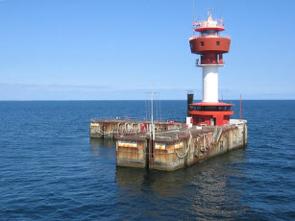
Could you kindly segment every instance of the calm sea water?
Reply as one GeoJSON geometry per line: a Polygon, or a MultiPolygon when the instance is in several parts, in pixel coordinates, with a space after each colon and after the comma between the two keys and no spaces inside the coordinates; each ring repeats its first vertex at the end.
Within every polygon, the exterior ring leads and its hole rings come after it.
{"type": "MultiPolygon", "coordinates": [[[[249,126],[249,143],[246,149],[234,151],[189,168],[170,173],[126,168],[116,168],[114,143],[107,141],[89,141],[89,122],[91,118],[103,118],[121,116],[140,118],[146,118],[146,101],[78,101],[76,102],[0,102],[0,220],[167,220],[295,220],[295,101],[244,101],[244,114],[249,126]]],[[[182,120],[185,115],[185,101],[162,101],[157,103],[157,116],[166,119],[182,120]]],[[[240,106],[236,103],[236,109],[240,106]]]]}

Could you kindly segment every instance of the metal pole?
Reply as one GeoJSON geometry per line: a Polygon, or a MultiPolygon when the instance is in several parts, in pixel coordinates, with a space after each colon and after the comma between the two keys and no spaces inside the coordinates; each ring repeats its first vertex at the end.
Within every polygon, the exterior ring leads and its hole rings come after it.
{"type": "Polygon", "coordinates": [[[242,115],[242,95],[240,93],[240,118],[241,120],[243,116],[242,115]]]}
{"type": "Polygon", "coordinates": [[[155,138],[155,134],[154,119],[154,102],[153,104],[154,100],[154,93],[152,90],[151,95],[151,137],[154,142],[155,138]]]}

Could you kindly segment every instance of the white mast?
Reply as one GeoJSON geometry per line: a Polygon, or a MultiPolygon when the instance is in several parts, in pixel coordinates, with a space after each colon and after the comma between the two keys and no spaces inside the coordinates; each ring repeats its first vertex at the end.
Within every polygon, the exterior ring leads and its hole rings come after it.
{"type": "Polygon", "coordinates": [[[151,129],[150,127],[151,136],[152,140],[155,140],[155,132],[154,117],[154,103],[153,105],[154,99],[154,91],[152,91],[151,94],[151,129]]]}

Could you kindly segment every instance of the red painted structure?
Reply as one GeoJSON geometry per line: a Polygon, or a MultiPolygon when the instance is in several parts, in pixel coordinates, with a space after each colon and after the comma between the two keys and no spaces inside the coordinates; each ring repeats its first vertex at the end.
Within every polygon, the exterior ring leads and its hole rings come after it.
{"type": "MultiPolygon", "coordinates": [[[[194,30],[201,34],[198,36],[194,36],[189,39],[191,53],[200,55],[200,60],[196,60],[199,67],[217,66],[223,66],[223,53],[227,53],[230,48],[230,43],[231,41],[229,37],[223,37],[219,35],[219,32],[224,30],[224,27],[222,21],[214,20],[210,14],[208,20],[200,22],[194,23],[194,30]]],[[[192,125],[215,125],[219,126],[224,125],[229,123],[230,117],[233,113],[232,109],[231,111],[232,104],[229,104],[217,101],[216,103],[208,102],[192,103],[190,105],[188,113],[191,118],[192,116],[192,125]]]]}
{"type": "Polygon", "coordinates": [[[193,125],[224,125],[229,123],[230,117],[233,113],[232,109],[231,111],[232,104],[225,103],[221,102],[215,103],[209,103],[201,102],[199,103],[195,103],[191,104],[189,113],[192,118],[192,121],[193,125]]]}

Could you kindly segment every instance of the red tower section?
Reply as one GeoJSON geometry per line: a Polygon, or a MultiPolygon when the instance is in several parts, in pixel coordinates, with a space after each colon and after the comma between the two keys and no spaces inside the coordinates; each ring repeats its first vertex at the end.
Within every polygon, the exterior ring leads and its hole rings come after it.
{"type": "Polygon", "coordinates": [[[231,41],[229,37],[223,37],[219,35],[219,32],[223,31],[224,27],[222,21],[218,20],[214,20],[210,14],[207,21],[195,22],[193,23],[195,31],[200,33],[200,35],[191,37],[189,40],[191,51],[192,53],[201,55],[201,61],[197,64],[223,64],[223,58],[222,54],[228,52],[230,47],[230,43],[231,41]]]}
{"type": "Polygon", "coordinates": [[[219,126],[229,123],[230,117],[234,112],[231,110],[232,104],[223,103],[218,101],[218,68],[223,66],[223,54],[229,51],[231,41],[229,37],[220,36],[220,32],[224,30],[224,26],[222,20],[214,20],[210,14],[206,21],[196,22],[194,24],[194,30],[200,35],[193,36],[189,39],[190,47],[192,53],[200,55],[200,59],[197,59],[197,66],[201,67],[203,72],[203,97],[202,102],[191,104],[189,110],[189,116],[192,117],[192,123],[195,125],[215,125],[219,126]]]}

